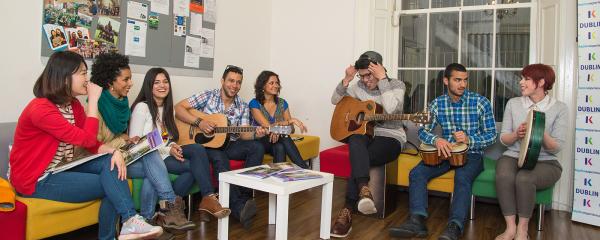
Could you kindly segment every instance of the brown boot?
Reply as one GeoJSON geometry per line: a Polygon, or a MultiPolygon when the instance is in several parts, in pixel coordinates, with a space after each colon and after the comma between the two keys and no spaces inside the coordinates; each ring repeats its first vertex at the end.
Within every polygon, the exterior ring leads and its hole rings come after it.
{"type": "Polygon", "coordinates": [[[163,201],[165,200],[159,201],[160,209],[159,213],[157,217],[157,223],[165,228],[169,228],[179,230],[187,230],[195,228],[197,226],[192,222],[187,220],[183,212],[184,206],[183,200],[178,196],[174,202],[163,201]]]}
{"type": "Polygon", "coordinates": [[[350,232],[352,228],[352,221],[351,210],[347,208],[343,208],[340,212],[335,220],[332,225],[331,230],[331,237],[342,238],[347,237],[350,232]]]}
{"type": "Polygon", "coordinates": [[[211,194],[203,197],[199,206],[199,211],[207,213],[219,219],[228,216],[231,212],[232,211],[228,208],[223,208],[219,202],[216,194],[211,194]]]}
{"type": "Polygon", "coordinates": [[[377,209],[376,209],[372,194],[371,194],[370,190],[367,186],[363,186],[360,190],[358,205],[358,211],[366,215],[377,213],[377,209]]]}

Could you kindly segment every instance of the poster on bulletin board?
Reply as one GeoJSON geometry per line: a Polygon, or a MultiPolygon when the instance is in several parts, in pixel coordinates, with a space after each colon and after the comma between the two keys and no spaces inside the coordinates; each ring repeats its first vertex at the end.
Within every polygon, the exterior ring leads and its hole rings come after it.
{"type": "Polygon", "coordinates": [[[214,61],[216,11],[216,0],[43,0],[41,52],[42,57],[49,57],[54,51],[73,51],[79,53],[86,59],[91,61],[101,53],[112,52],[118,52],[129,56],[133,71],[142,73],[152,67],[158,66],[163,67],[173,74],[187,76],[198,76],[207,77],[212,76],[214,61]],[[192,55],[188,49],[192,48],[196,49],[192,55]]]}

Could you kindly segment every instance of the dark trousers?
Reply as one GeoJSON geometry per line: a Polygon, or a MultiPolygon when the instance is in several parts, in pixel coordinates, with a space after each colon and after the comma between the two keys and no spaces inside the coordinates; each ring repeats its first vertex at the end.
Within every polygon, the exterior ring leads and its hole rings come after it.
{"type": "Polygon", "coordinates": [[[351,167],[351,175],[348,180],[346,196],[346,206],[355,208],[358,200],[359,191],[358,186],[362,183],[368,183],[369,179],[369,171],[370,167],[379,166],[386,164],[397,159],[402,149],[402,144],[397,140],[393,138],[378,136],[371,138],[365,135],[351,135],[347,140],[349,147],[349,151],[351,167]]]}
{"type": "Polygon", "coordinates": [[[171,156],[167,157],[164,161],[168,172],[179,175],[173,183],[173,191],[179,196],[185,196],[189,194],[189,190],[193,187],[194,182],[198,183],[200,188],[200,192],[203,197],[214,193],[214,186],[212,185],[210,172],[209,159],[205,148],[199,144],[190,144],[182,146],[183,155],[185,159],[184,161],[180,161],[171,156]]]}
{"type": "Polygon", "coordinates": [[[306,169],[309,167],[302,158],[300,153],[297,147],[289,136],[280,135],[280,136],[277,142],[273,143],[269,142],[269,137],[268,135],[260,139],[266,153],[269,153],[273,155],[273,163],[286,162],[286,155],[290,158],[292,162],[302,168],[306,169]]]}
{"type": "MultiPolygon", "coordinates": [[[[238,140],[230,142],[224,149],[207,149],[207,154],[213,165],[216,177],[218,173],[223,172],[230,171],[229,159],[245,160],[244,168],[261,165],[264,154],[264,149],[261,143],[255,140],[238,140]]],[[[247,200],[249,200],[252,196],[252,191],[249,189],[236,186],[230,186],[230,207],[232,216],[238,219],[242,209],[247,200]]]]}

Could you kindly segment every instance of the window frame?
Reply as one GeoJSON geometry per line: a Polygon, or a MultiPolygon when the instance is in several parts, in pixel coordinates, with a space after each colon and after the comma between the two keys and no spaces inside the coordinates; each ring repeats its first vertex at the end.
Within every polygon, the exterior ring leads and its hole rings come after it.
{"type": "MultiPolygon", "coordinates": [[[[529,45],[529,64],[533,63],[537,60],[538,51],[537,40],[539,27],[537,21],[538,17],[537,0],[531,0],[531,2],[523,3],[498,4],[490,5],[462,6],[463,0],[459,1],[461,6],[457,7],[435,8],[431,8],[432,0],[429,0],[429,8],[425,9],[421,9],[401,10],[402,2],[407,0],[395,0],[395,10],[392,16],[394,21],[398,21],[398,24],[392,27],[393,34],[394,38],[392,42],[393,66],[394,74],[399,74],[400,71],[413,70],[424,71],[424,84],[425,89],[429,89],[429,74],[431,70],[444,70],[444,67],[429,67],[430,49],[430,34],[431,14],[438,13],[458,12],[459,25],[458,34],[457,58],[459,63],[463,61],[462,56],[462,28],[463,12],[471,11],[493,10],[493,16],[497,16],[497,11],[503,9],[526,8],[530,8],[529,30],[530,28],[529,45]],[[415,15],[417,14],[425,14],[426,18],[425,67],[405,67],[399,66],[400,52],[401,45],[400,38],[400,17],[408,15],[415,15]]],[[[466,66],[468,71],[490,71],[492,79],[490,93],[490,101],[492,105],[492,109],[495,110],[495,101],[491,101],[496,97],[496,71],[519,71],[523,68],[509,68],[497,67],[496,61],[497,31],[497,17],[493,17],[492,42],[492,61],[490,67],[472,67],[466,66]]],[[[426,109],[429,91],[425,91],[423,95],[426,109]]]]}

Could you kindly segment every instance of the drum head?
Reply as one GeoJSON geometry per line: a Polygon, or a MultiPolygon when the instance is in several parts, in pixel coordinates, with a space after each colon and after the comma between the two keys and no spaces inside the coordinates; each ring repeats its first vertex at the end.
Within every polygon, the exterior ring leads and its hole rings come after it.
{"type": "Polygon", "coordinates": [[[437,148],[434,146],[422,143],[421,143],[419,147],[419,150],[425,152],[430,152],[437,151],[437,148]]]}
{"type": "Polygon", "coordinates": [[[463,143],[457,143],[453,146],[452,151],[452,153],[457,153],[466,151],[468,149],[468,145],[467,145],[463,143]]]}
{"type": "Polygon", "coordinates": [[[518,164],[519,167],[522,167],[523,164],[527,155],[528,147],[530,141],[531,135],[533,129],[533,125],[534,111],[530,109],[527,116],[526,120],[527,126],[526,132],[524,137],[521,141],[520,151],[519,155],[518,164]]]}

